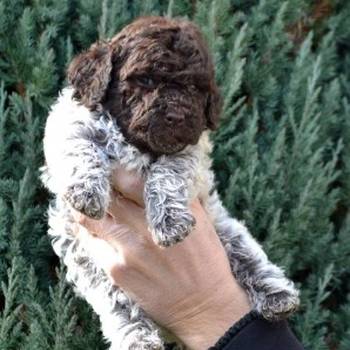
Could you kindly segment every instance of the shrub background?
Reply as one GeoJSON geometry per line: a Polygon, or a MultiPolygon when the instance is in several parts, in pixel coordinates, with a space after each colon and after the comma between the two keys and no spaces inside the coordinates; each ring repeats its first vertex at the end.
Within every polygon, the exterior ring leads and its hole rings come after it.
{"type": "Polygon", "coordinates": [[[301,311],[291,321],[292,327],[307,349],[350,350],[350,219],[349,215],[350,193],[350,2],[345,0],[289,0],[212,0],[172,1],[146,0],[0,0],[0,281],[0,350],[53,350],[73,349],[107,349],[100,333],[97,318],[86,304],[74,296],[71,288],[65,284],[64,275],[46,237],[48,195],[38,181],[38,168],[43,164],[42,141],[45,120],[50,106],[65,82],[65,70],[72,56],[97,40],[110,37],[137,16],[146,14],[184,16],[193,20],[202,28],[214,55],[218,80],[224,99],[221,127],[214,135],[214,165],[221,195],[231,214],[245,221],[253,234],[263,245],[272,260],[285,268],[288,274],[301,288],[301,311]]]}

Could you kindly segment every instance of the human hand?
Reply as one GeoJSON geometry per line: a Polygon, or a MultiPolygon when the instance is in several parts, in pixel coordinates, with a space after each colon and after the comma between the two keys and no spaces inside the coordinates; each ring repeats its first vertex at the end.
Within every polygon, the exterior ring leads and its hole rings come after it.
{"type": "Polygon", "coordinates": [[[133,174],[122,169],[118,169],[113,178],[115,188],[120,192],[112,197],[108,213],[102,220],[97,221],[77,213],[77,221],[93,235],[96,245],[96,253],[102,266],[111,277],[114,283],[124,290],[132,298],[157,322],[175,334],[191,349],[206,349],[215,343],[231,325],[251,310],[247,297],[232,275],[226,254],[207,214],[197,199],[192,203],[191,210],[197,222],[196,227],[184,241],[168,248],[162,248],[153,243],[145,218],[143,198],[143,182],[133,174]],[[109,243],[103,245],[104,241],[109,243]]]}

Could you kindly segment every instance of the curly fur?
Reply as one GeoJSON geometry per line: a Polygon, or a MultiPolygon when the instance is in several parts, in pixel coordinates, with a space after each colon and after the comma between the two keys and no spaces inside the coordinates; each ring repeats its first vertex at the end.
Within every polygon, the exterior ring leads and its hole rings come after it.
{"type": "Polygon", "coordinates": [[[106,111],[118,121],[118,125],[128,141],[144,151],[156,155],[174,153],[179,151],[189,144],[197,144],[203,130],[216,128],[220,112],[220,96],[215,81],[212,61],[204,41],[195,25],[187,21],[174,20],[158,17],[147,17],[139,19],[126,27],[111,40],[94,44],[90,49],[76,57],[71,64],[68,71],[68,80],[74,88],[74,97],[91,110],[106,111]]]}
{"type": "MultiPolygon", "coordinates": [[[[112,283],[100,267],[95,245],[88,233],[75,236],[71,207],[97,219],[102,217],[109,203],[110,187],[109,177],[114,168],[120,165],[139,174],[145,179],[144,196],[148,223],[154,241],[161,246],[169,246],[182,240],[190,233],[195,221],[189,210],[189,200],[198,196],[211,218],[228,255],[233,273],[248,294],[252,307],[269,319],[279,319],[292,313],[298,305],[298,293],[292,282],[285,278],[282,270],[270,262],[258,243],[253,239],[243,224],[229,216],[216,193],[210,158],[211,146],[206,128],[214,128],[217,121],[219,99],[209,56],[198,31],[194,25],[186,21],[152,18],[138,20],[121,32],[102,49],[96,43],[91,49],[74,60],[68,72],[72,86],[64,89],[57,102],[53,105],[46,124],[44,143],[46,165],[42,170],[42,181],[55,196],[49,211],[49,234],[56,254],[62,258],[67,268],[67,277],[100,317],[104,335],[111,343],[111,349],[164,349],[164,343],[161,330],[128,296],[112,283]],[[189,96],[191,92],[178,82],[175,87],[171,85],[169,73],[159,84],[164,84],[163,92],[153,93],[158,87],[135,86],[133,78],[129,81],[124,80],[123,75],[155,62],[151,56],[144,55],[145,45],[152,50],[158,46],[152,41],[163,42],[172,47],[164,59],[164,66],[168,60],[179,65],[184,55],[193,52],[191,72],[185,69],[184,79],[191,80],[196,73],[203,72],[203,67],[209,71],[204,88],[189,96]],[[174,138],[171,130],[175,126],[188,134],[186,139],[178,135],[174,138]],[[166,127],[164,119],[171,115],[171,125],[166,127]],[[135,128],[141,119],[144,128],[135,128]],[[172,60],[170,53],[176,54],[177,61],[172,60]],[[172,107],[163,109],[167,103],[172,107]],[[177,114],[182,115],[179,122],[177,114]]],[[[152,73],[155,77],[158,70],[171,70],[161,65],[152,73]]],[[[109,249],[106,244],[100,250],[109,249]]]]}

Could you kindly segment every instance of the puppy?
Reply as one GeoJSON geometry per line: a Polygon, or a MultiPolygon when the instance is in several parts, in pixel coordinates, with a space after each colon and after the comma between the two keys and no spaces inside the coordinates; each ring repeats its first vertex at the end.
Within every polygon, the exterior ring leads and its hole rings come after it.
{"type": "Polygon", "coordinates": [[[197,196],[209,214],[228,255],[233,273],[248,294],[252,307],[268,319],[277,319],[285,317],[294,311],[298,304],[298,293],[292,282],[286,279],[281,269],[271,263],[242,223],[230,217],[223,206],[215,189],[214,176],[211,170],[209,131],[217,127],[220,110],[220,98],[215,81],[213,64],[205,43],[197,27],[188,21],[158,17],[144,17],[130,24],[109,41],[97,43],[74,59],[68,70],[69,87],[65,88],[50,112],[45,129],[44,146],[46,165],[42,170],[42,181],[55,196],[49,211],[49,231],[54,249],[67,266],[67,277],[99,314],[104,335],[111,343],[111,349],[163,349],[164,345],[159,328],[125,293],[111,283],[94,257],[87,238],[75,237],[73,231],[72,208],[98,220],[104,215],[109,202],[111,171],[118,165],[137,172],[145,179],[144,199],[150,231],[155,242],[166,247],[181,241],[192,231],[195,221],[189,210],[189,201],[197,196]]]}

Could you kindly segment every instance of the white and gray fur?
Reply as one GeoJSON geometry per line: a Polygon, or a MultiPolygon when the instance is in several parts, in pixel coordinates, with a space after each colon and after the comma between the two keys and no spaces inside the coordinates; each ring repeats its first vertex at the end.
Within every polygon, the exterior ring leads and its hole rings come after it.
{"type": "Polygon", "coordinates": [[[231,217],[223,206],[216,191],[210,158],[211,146],[207,131],[203,133],[197,145],[190,145],[177,154],[160,156],[156,160],[126,142],[115,121],[106,114],[93,113],[72,99],[72,88],[65,88],[50,112],[45,129],[44,147],[46,164],[42,169],[42,179],[45,185],[55,196],[49,210],[49,232],[54,250],[67,267],[67,279],[74,285],[77,292],[86,299],[100,317],[103,333],[110,343],[113,350],[140,349],[164,349],[164,344],[159,327],[146,315],[144,311],[113,283],[99,266],[98,259],[94,258],[95,245],[90,243],[88,234],[78,237],[74,235],[71,205],[91,215],[107,208],[110,194],[110,176],[113,169],[118,165],[137,172],[145,179],[144,195],[147,218],[152,236],[156,243],[167,246],[182,240],[191,230],[195,222],[189,210],[189,200],[197,196],[209,214],[228,255],[233,273],[242,287],[247,291],[252,308],[258,311],[267,319],[274,320],[285,317],[296,310],[298,303],[298,292],[291,281],[286,278],[282,270],[270,262],[260,246],[251,236],[244,224],[231,217]]]}

